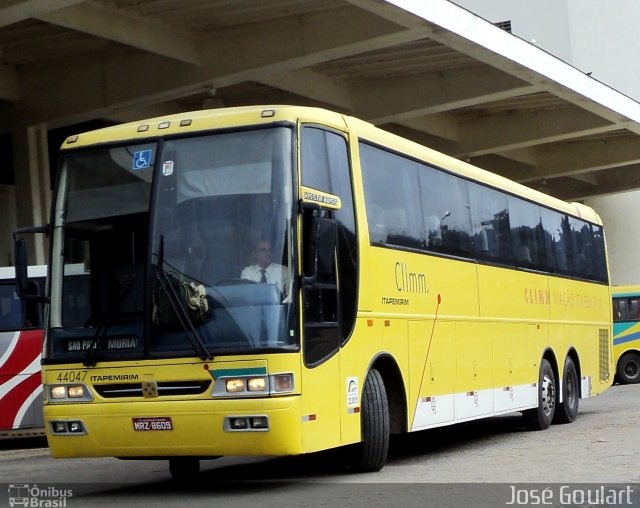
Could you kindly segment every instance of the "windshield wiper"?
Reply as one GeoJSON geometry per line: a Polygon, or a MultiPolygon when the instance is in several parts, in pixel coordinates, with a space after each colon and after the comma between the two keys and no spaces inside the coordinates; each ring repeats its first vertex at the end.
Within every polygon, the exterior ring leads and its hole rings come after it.
{"type": "Polygon", "coordinates": [[[192,320],[184,303],[177,292],[175,288],[171,283],[167,274],[160,268],[156,273],[160,286],[167,298],[178,320],[186,333],[187,337],[198,355],[203,360],[213,361],[213,355],[208,350],[194,325],[192,320]]]}
{"type": "Polygon", "coordinates": [[[158,261],[158,267],[156,274],[160,287],[166,296],[174,312],[186,334],[194,350],[202,360],[210,361],[214,358],[211,352],[209,352],[200,335],[196,329],[185,305],[163,268],[164,262],[164,236],[160,236],[160,241],[158,261]]]}

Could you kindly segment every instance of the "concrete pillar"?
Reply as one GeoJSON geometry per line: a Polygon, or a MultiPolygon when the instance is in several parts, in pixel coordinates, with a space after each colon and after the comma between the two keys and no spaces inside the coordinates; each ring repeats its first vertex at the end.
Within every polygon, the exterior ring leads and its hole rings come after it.
{"type": "MultiPolygon", "coordinates": [[[[47,134],[46,125],[36,125],[12,132],[14,162],[16,215],[17,227],[24,227],[44,225],[48,223],[51,199],[47,134]]],[[[45,264],[47,259],[46,244],[47,239],[43,234],[25,236],[29,244],[29,264],[45,264]]]]}

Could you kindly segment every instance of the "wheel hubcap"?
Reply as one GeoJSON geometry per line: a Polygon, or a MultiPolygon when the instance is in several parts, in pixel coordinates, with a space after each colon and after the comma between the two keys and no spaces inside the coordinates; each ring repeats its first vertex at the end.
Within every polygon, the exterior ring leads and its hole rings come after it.
{"type": "Polygon", "coordinates": [[[640,367],[637,362],[631,360],[627,362],[626,362],[624,370],[626,375],[630,378],[635,378],[639,375],[640,367]]]}
{"type": "Polygon", "coordinates": [[[555,406],[555,387],[552,381],[549,377],[545,375],[543,379],[542,386],[542,408],[545,414],[546,415],[550,415],[553,410],[555,406]]]}

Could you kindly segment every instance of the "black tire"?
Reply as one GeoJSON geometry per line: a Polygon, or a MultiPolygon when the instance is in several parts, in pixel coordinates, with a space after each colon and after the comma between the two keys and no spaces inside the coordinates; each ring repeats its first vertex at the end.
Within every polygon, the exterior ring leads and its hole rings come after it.
{"type": "Polygon", "coordinates": [[[527,428],[531,430],[544,430],[549,427],[553,419],[556,407],[556,384],[554,372],[549,362],[545,359],[543,359],[540,366],[538,388],[538,407],[523,411],[523,415],[527,428]]]}
{"type": "Polygon", "coordinates": [[[200,463],[199,459],[191,457],[179,457],[175,458],[169,459],[169,470],[172,477],[175,481],[183,483],[189,483],[195,481],[200,471],[200,463]]]}
{"type": "Polygon", "coordinates": [[[390,428],[388,402],[384,383],[378,370],[372,369],[366,379],[363,391],[361,407],[361,426],[362,442],[355,447],[352,462],[353,469],[362,472],[380,471],[385,464],[388,452],[390,428]]]}
{"type": "Polygon", "coordinates": [[[640,383],[640,354],[633,352],[628,352],[622,356],[618,362],[616,374],[619,382],[622,384],[633,384],[640,383]]]}
{"type": "Polygon", "coordinates": [[[565,361],[562,388],[562,398],[563,402],[557,405],[553,422],[562,424],[571,423],[576,419],[579,407],[580,389],[576,367],[572,359],[568,356],[565,361]]]}

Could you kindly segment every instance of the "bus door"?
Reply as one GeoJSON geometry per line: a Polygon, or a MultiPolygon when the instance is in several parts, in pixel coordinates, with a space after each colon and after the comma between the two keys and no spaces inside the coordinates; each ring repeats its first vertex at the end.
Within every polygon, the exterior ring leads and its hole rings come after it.
{"type": "MultiPolygon", "coordinates": [[[[303,438],[318,440],[318,446],[335,446],[359,438],[359,418],[348,406],[349,381],[353,381],[353,372],[341,365],[340,349],[347,344],[355,323],[357,300],[357,244],[347,139],[342,132],[313,125],[305,125],[300,128],[301,146],[302,253],[303,348],[304,370],[303,388],[305,405],[310,404],[324,413],[324,422],[317,432],[306,431],[313,427],[303,425],[303,438]],[[317,266],[311,266],[314,258],[317,266]]],[[[350,385],[358,389],[357,382],[350,385]]]]}

